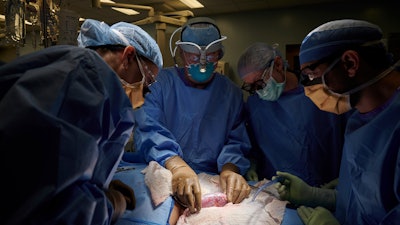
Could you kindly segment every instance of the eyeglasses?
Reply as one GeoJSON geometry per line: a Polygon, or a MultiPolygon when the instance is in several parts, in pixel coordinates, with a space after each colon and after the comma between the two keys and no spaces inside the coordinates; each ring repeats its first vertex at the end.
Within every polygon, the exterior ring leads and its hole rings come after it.
{"type": "Polygon", "coordinates": [[[265,79],[265,75],[267,71],[270,67],[267,67],[263,72],[261,79],[254,81],[256,82],[250,83],[246,83],[244,82],[241,88],[242,90],[246,91],[251,94],[253,94],[258,90],[262,89],[266,86],[265,79]]]}
{"type": "Polygon", "coordinates": [[[319,60],[307,66],[301,70],[301,74],[300,81],[302,85],[309,86],[321,82],[321,77],[318,72],[315,71],[317,67],[321,65],[322,64],[327,63],[334,60],[336,57],[336,55],[333,55],[326,57],[319,60]]]}
{"type": "Polygon", "coordinates": [[[324,59],[318,60],[318,61],[314,63],[307,66],[301,70],[301,72],[302,76],[306,76],[312,81],[316,76],[314,70],[320,65],[326,62],[326,58],[324,59]]]}
{"type": "Polygon", "coordinates": [[[145,83],[148,87],[149,86],[153,83],[157,81],[155,79],[156,77],[156,76],[149,68],[146,62],[144,62],[148,60],[143,60],[142,56],[137,56],[139,68],[142,74],[145,78],[145,83]]]}

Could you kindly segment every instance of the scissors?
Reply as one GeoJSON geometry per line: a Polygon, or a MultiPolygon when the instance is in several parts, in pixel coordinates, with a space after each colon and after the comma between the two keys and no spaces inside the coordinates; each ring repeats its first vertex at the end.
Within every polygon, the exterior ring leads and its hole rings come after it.
{"type": "Polygon", "coordinates": [[[282,177],[278,177],[275,179],[270,181],[265,183],[266,184],[261,185],[253,196],[252,201],[254,201],[260,192],[267,187],[274,184],[278,182],[283,182],[284,180],[284,178],[282,177]]]}

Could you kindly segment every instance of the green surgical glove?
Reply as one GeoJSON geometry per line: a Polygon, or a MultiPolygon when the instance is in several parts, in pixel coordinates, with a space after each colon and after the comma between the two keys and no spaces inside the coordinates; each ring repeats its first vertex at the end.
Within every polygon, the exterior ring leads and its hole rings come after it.
{"type": "Polygon", "coordinates": [[[190,212],[193,213],[199,212],[201,209],[201,190],[200,185],[197,174],[193,170],[181,157],[177,156],[172,156],[166,161],[165,166],[172,174],[172,191],[174,196],[178,203],[185,207],[189,208],[190,212]]]}
{"type": "Polygon", "coordinates": [[[256,162],[253,160],[251,160],[251,165],[249,169],[246,174],[246,179],[249,181],[258,181],[258,175],[256,171],[256,162]]]}
{"type": "Polygon", "coordinates": [[[241,174],[239,174],[239,168],[235,165],[231,163],[226,163],[222,168],[222,170],[220,174],[220,184],[222,189],[226,195],[227,197],[227,201],[230,202],[234,203],[234,204],[242,202],[243,200],[249,196],[251,189],[247,182],[241,174]]]}
{"type": "Polygon", "coordinates": [[[340,225],[340,224],[332,214],[330,211],[322,207],[316,207],[315,209],[308,207],[304,206],[300,206],[297,210],[299,216],[305,225],[340,225]]]}
{"type": "Polygon", "coordinates": [[[251,170],[250,168],[246,174],[246,179],[249,181],[258,181],[258,176],[255,170],[251,170]]]}
{"type": "Polygon", "coordinates": [[[338,178],[335,179],[323,185],[321,185],[321,188],[330,189],[335,189],[338,184],[338,178]]]}
{"type": "Polygon", "coordinates": [[[320,206],[324,207],[330,210],[334,210],[336,203],[336,190],[332,189],[326,189],[314,187],[308,185],[302,180],[296,176],[289,173],[277,171],[277,176],[285,178],[285,180],[281,183],[277,183],[275,186],[282,200],[287,200],[291,203],[297,205],[303,205],[311,207],[315,207],[320,206]]]}

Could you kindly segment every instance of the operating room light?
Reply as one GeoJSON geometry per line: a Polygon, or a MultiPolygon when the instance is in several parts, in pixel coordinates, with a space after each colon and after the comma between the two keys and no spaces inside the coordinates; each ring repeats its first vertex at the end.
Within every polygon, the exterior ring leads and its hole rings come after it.
{"type": "MultiPolygon", "coordinates": [[[[128,15],[136,15],[140,14],[139,12],[132,9],[125,8],[115,7],[111,7],[112,9],[125,14],[128,15]]],[[[100,0],[100,2],[107,3],[116,3],[116,2],[109,0],[100,0]]]]}
{"type": "Polygon", "coordinates": [[[204,7],[199,1],[195,0],[179,0],[186,5],[191,8],[202,8],[204,7]]]}
{"type": "Polygon", "coordinates": [[[111,7],[112,9],[118,11],[127,15],[136,15],[140,13],[136,11],[135,10],[123,8],[115,7],[111,7]]]}

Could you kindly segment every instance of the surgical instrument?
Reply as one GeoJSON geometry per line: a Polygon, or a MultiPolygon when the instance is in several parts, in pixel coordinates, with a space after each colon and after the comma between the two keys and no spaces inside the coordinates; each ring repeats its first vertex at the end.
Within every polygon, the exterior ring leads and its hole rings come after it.
{"type": "Polygon", "coordinates": [[[254,201],[260,192],[265,189],[265,188],[278,182],[283,182],[284,180],[284,178],[282,177],[277,177],[277,178],[267,182],[260,186],[256,192],[253,196],[252,201],[254,201]]]}

